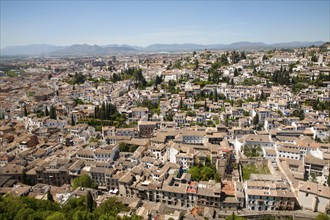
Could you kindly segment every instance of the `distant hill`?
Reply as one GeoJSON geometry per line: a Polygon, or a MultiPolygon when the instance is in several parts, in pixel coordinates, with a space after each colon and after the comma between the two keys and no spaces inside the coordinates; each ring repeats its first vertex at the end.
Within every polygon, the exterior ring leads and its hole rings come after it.
{"type": "Polygon", "coordinates": [[[54,51],[49,55],[104,55],[116,53],[130,52],[134,52],[138,51],[135,48],[128,46],[111,45],[107,46],[90,45],[86,44],[75,44],[56,51],[54,51]]]}
{"type": "Polygon", "coordinates": [[[191,44],[187,43],[183,44],[153,44],[146,47],[141,47],[126,45],[121,45],[113,44],[101,46],[97,45],[81,44],[76,44],[69,46],[59,46],[43,44],[37,44],[22,46],[13,46],[2,49],[0,55],[3,56],[28,55],[53,56],[67,56],[90,55],[108,55],[122,53],[151,52],[164,52],[185,51],[202,50],[206,49],[221,50],[260,50],[264,49],[287,48],[292,48],[307,47],[313,45],[319,46],[325,42],[320,41],[312,42],[300,42],[298,41],[281,43],[267,44],[260,42],[247,42],[244,41],[240,42],[236,42],[229,44],[212,44],[208,45],[196,44],[191,44]]]}
{"type": "Polygon", "coordinates": [[[184,51],[201,50],[205,49],[224,50],[256,50],[282,48],[292,48],[307,47],[313,45],[319,46],[325,43],[321,41],[313,42],[302,42],[294,41],[296,42],[279,43],[271,44],[267,44],[260,42],[236,42],[229,44],[213,44],[209,45],[193,44],[154,44],[147,47],[143,48],[144,51],[155,51],[153,52],[162,51],[166,51],[170,52],[177,51],[184,51]]]}
{"type": "Polygon", "coordinates": [[[31,44],[33,45],[17,46],[12,46],[1,49],[0,54],[2,56],[25,55],[39,55],[45,53],[50,53],[60,49],[64,47],[59,46],[44,44],[31,44]]]}
{"type": "Polygon", "coordinates": [[[209,45],[194,44],[190,44],[186,43],[187,44],[153,44],[146,47],[141,50],[146,51],[150,51],[154,52],[163,51],[183,51],[198,50],[202,50],[209,46],[209,45]]]}

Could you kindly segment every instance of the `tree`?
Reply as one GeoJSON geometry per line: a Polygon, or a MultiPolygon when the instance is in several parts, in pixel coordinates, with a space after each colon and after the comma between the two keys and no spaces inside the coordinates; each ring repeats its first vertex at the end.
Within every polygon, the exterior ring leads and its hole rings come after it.
{"type": "Polygon", "coordinates": [[[255,126],[259,124],[259,118],[258,114],[256,114],[253,119],[252,123],[254,124],[252,125],[256,125],[255,126]]]}
{"type": "MultiPolygon", "coordinates": [[[[75,220],[91,220],[95,219],[94,215],[92,215],[94,214],[86,210],[79,210],[75,211],[75,212],[72,219],[75,220]]],[[[113,218],[108,218],[111,219],[115,219],[113,218]]]]}
{"type": "Polygon", "coordinates": [[[263,90],[261,90],[260,100],[265,100],[266,98],[263,90]]]}
{"type": "Polygon", "coordinates": [[[47,195],[47,200],[52,201],[50,202],[54,202],[53,196],[52,195],[50,191],[51,190],[48,190],[47,195]]]}
{"type": "Polygon", "coordinates": [[[135,152],[138,147],[138,145],[129,144],[122,142],[120,142],[119,145],[119,151],[122,152],[133,152],[131,153],[135,152]]]}
{"type": "Polygon", "coordinates": [[[234,77],[237,77],[239,74],[237,68],[235,68],[234,73],[234,77]]]}
{"type": "Polygon", "coordinates": [[[203,168],[200,173],[202,181],[203,180],[208,180],[213,178],[214,177],[214,173],[215,173],[213,169],[210,167],[203,167],[203,168]]]}
{"type": "Polygon", "coordinates": [[[75,74],[71,82],[71,84],[82,84],[86,81],[87,77],[86,75],[83,75],[83,73],[75,73],[75,74]]]}
{"type": "Polygon", "coordinates": [[[65,219],[65,214],[61,212],[55,212],[53,213],[46,218],[46,220],[61,220],[65,219]]]}
{"type": "Polygon", "coordinates": [[[262,149],[260,145],[256,146],[256,147],[248,145],[244,145],[243,151],[245,156],[246,156],[250,158],[255,157],[260,157],[262,154],[262,149]]]}
{"type": "Polygon", "coordinates": [[[49,107],[45,106],[45,116],[49,116],[49,113],[48,108],[49,107]]]}
{"type": "Polygon", "coordinates": [[[49,118],[52,119],[57,120],[56,109],[56,107],[55,106],[51,106],[49,114],[49,118]]]}
{"type": "Polygon", "coordinates": [[[226,98],[225,94],[221,93],[220,93],[218,98],[221,100],[225,100],[226,98]]]}
{"type": "Polygon", "coordinates": [[[169,93],[173,94],[177,93],[176,86],[176,82],[173,80],[169,80],[167,89],[169,93]]]}
{"type": "Polygon", "coordinates": [[[217,90],[215,87],[213,94],[213,100],[216,102],[218,102],[218,95],[217,90]]]}
{"type": "Polygon", "coordinates": [[[24,116],[26,117],[28,114],[27,109],[25,104],[24,106],[24,116]]]}
{"type": "Polygon", "coordinates": [[[247,58],[245,52],[243,50],[240,55],[240,59],[243,60],[247,58]]]}
{"type": "Polygon", "coordinates": [[[268,57],[264,54],[262,58],[262,61],[268,60],[268,57]]]}
{"type": "Polygon", "coordinates": [[[292,117],[299,117],[300,120],[303,120],[305,116],[304,111],[305,110],[301,109],[300,105],[299,108],[294,110],[291,115],[290,113],[291,118],[292,117]]]}
{"type": "Polygon", "coordinates": [[[193,70],[196,71],[199,67],[199,62],[197,58],[194,63],[194,66],[193,70]]]}
{"type": "Polygon", "coordinates": [[[191,175],[191,178],[196,181],[200,181],[201,177],[200,179],[200,170],[197,166],[193,166],[189,169],[188,173],[192,174],[191,175]]]}
{"type": "Polygon", "coordinates": [[[237,51],[233,50],[235,51],[232,51],[231,56],[231,60],[233,64],[234,62],[234,64],[239,62],[240,60],[240,55],[237,51]]]}
{"type": "Polygon", "coordinates": [[[73,114],[71,114],[71,126],[75,126],[75,122],[74,119],[73,114]]]}
{"type": "Polygon", "coordinates": [[[223,53],[218,60],[219,60],[220,65],[228,65],[229,64],[227,55],[224,53],[223,53]]]}
{"type": "Polygon", "coordinates": [[[317,62],[318,61],[318,57],[314,54],[311,58],[312,63],[313,62],[317,62]]]}
{"type": "Polygon", "coordinates": [[[201,181],[216,180],[214,181],[219,182],[222,180],[217,172],[215,167],[210,164],[208,164],[207,162],[205,166],[192,166],[187,172],[191,174],[191,178],[195,181],[201,181]]]}
{"type": "Polygon", "coordinates": [[[134,78],[137,83],[136,86],[140,88],[144,88],[146,86],[147,82],[143,75],[142,70],[140,69],[136,69],[133,73],[134,78]]]}
{"type": "MultiPolygon", "coordinates": [[[[14,218],[14,220],[28,220],[29,216],[33,216],[35,213],[35,212],[32,208],[28,208],[22,207],[16,214],[14,218]]],[[[33,219],[32,217],[31,219],[33,219]]]]}
{"type": "Polygon", "coordinates": [[[214,180],[219,183],[221,182],[221,177],[216,171],[214,175],[214,180]]]}
{"type": "Polygon", "coordinates": [[[105,120],[110,120],[114,121],[118,120],[121,116],[117,109],[115,105],[111,103],[107,103],[103,102],[101,105],[101,107],[97,106],[95,106],[94,111],[94,117],[98,119],[105,120]]]}
{"type": "MultiPolygon", "coordinates": [[[[20,197],[8,194],[10,195],[0,196],[0,219],[11,219],[16,220],[35,219],[58,220],[70,219],[73,220],[87,220],[98,219],[102,220],[117,219],[117,214],[123,211],[127,212],[129,209],[123,204],[119,202],[116,197],[112,197],[97,207],[90,194],[79,198],[71,198],[62,206],[54,202],[36,199],[29,197],[20,197]]],[[[132,217],[125,217],[122,219],[127,219],[142,220],[142,218],[133,214],[132,217]]]]}
{"type": "Polygon", "coordinates": [[[93,197],[90,190],[87,192],[86,199],[86,209],[90,212],[92,212],[94,207],[94,202],[93,197]]]}
{"type": "Polygon", "coordinates": [[[321,213],[317,215],[316,220],[330,220],[330,219],[329,215],[322,213],[321,213]]]}
{"type": "Polygon", "coordinates": [[[115,197],[110,197],[109,199],[104,202],[98,207],[94,210],[96,217],[104,215],[111,216],[117,216],[119,212],[124,211],[128,211],[128,208],[124,205],[118,201],[119,200],[115,197]]]}
{"type": "Polygon", "coordinates": [[[322,143],[322,141],[316,134],[314,141],[315,139],[315,142],[320,143],[322,143]]]}
{"type": "Polygon", "coordinates": [[[182,109],[183,109],[183,103],[182,96],[180,99],[179,108],[182,109]]]}
{"type": "Polygon", "coordinates": [[[73,180],[73,184],[72,185],[74,189],[79,188],[77,187],[81,187],[97,189],[98,186],[96,182],[93,180],[91,178],[88,174],[84,173],[86,174],[83,174],[79,177],[78,177],[73,180]]]}
{"type": "Polygon", "coordinates": [[[163,79],[162,81],[162,77],[157,75],[155,80],[155,84],[156,86],[162,83],[163,79]]]}
{"type": "Polygon", "coordinates": [[[205,99],[204,106],[204,111],[208,111],[209,109],[207,105],[207,101],[205,99]]]}

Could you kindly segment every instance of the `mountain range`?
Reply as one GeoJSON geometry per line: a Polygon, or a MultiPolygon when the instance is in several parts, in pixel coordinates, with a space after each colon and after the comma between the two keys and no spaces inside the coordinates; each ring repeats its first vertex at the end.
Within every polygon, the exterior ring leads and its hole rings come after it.
{"type": "Polygon", "coordinates": [[[207,45],[199,44],[154,44],[144,47],[133,46],[124,44],[122,45],[113,44],[107,45],[102,45],[76,44],[69,46],[60,46],[44,44],[36,44],[21,46],[12,46],[1,49],[0,56],[34,55],[35,56],[70,56],[93,55],[110,55],[122,53],[131,53],[154,52],[164,52],[187,51],[210,49],[217,50],[260,50],[280,48],[285,48],[287,49],[292,48],[307,47],[313,45],[318,46],[325,43],[321,41],[311,42],[303,42],[297,41],[281,43],[268,44],[260,42],[249,42],[244,41],[240,42],[236,42],[229,44],[211,44],[207,45]]]}

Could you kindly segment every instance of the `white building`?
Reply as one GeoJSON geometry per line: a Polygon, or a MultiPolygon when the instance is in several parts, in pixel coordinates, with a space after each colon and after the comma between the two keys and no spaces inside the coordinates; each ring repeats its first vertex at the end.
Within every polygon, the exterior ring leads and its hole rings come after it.
{"type": "Polygon", "coordinates": [[[204,142],[205,132],[201,131],[185,131],[183,132],[182,133],[182,139],[183,143],[188,144],[204,144],[204,142]]]}

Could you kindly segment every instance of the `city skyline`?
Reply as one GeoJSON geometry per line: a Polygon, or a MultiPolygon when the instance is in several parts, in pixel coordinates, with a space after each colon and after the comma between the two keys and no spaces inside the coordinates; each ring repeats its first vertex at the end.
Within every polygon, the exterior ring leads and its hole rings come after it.
{"type": "Polygon", "coordinates": [[[205,2],[193,1],[160,1],[156,2],[146,1],[98,1],[94,2],[86,1],[71,1],[67,2],[59,1],[42,2],[38,1],[1,1],[1,49],[10,46],[37,44],[48,44],[64,46],[75,44],[95,44],[99,45],[118,44],[126,44],[140,46],[145,46],[156,43],[166,44],[177,43],[214,44],[222,43],[227,44],[234,42],[243,41],[274,43],[296,41],[329,41],[329,1],[273,1],[269,2],[253,1],[209,1],[205,2]]]}

